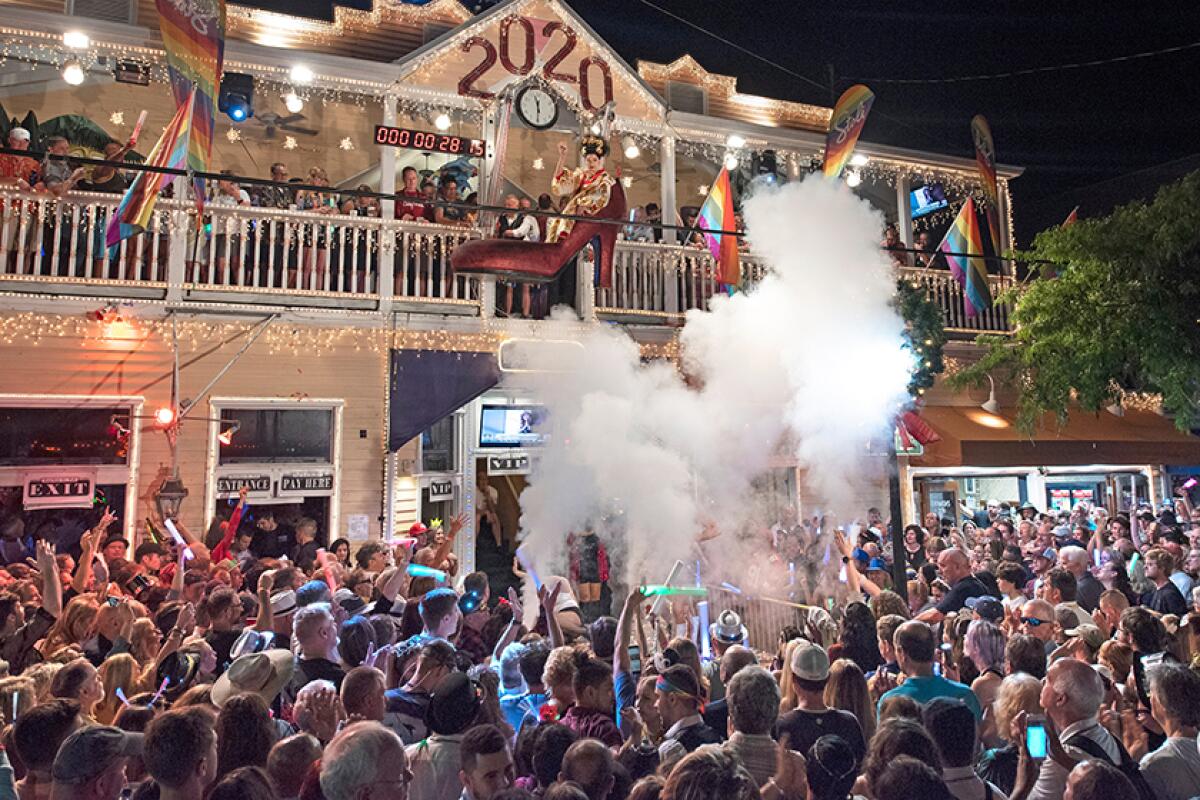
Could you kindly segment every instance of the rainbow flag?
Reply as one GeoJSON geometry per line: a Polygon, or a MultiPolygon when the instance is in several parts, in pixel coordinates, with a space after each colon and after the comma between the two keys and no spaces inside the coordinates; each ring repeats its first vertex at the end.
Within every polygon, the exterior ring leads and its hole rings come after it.
{"type": "MultiPolygon", "coordinates": [[[[156,0],[160,29],[166,52],[173,93],[178,108],[188,102],[194,87],[196,91],[187,154],[187,167],[195,171],[207,171],[214,135],[216,102],[222,74],[226,24],[226,0],[195,0],[185,3],[174,0],[156,0]]],[[[194,194],[198,212],[202,211],[204,200],[204,180],[197,177],[194,181],[194,194]]]]}
{"type": "Polygon", "coordinates": [[[973,199],[968,198],[938,248],[944,255],[954,276],[964,288],[964,299],[967,316],[975,316],[991,306],[993,302],[987,280],[986,266],[983,256],[981,237],[973,199]]]}
{"type": "Polygon", "coordinates": [[[989,125],[983,115],[976,115],[971,122],[972,135],[976,151],[976,161],[982,182],[982,186],[987,202],[985,212],[994,253],[1000,254],[999,223],[999,201],[995,160],[995,147],[989,125]]]}
{"type": "Polygon", "coordinates": [[[856,84],[845,91],[838,101],[833,111],[825,148],[824,177],[837,180],[852,154],[863,128],[875,96],[865,85],[856,84]]]}
{"type": "MultiPolygon", "coordinates": [[[[140,170],[121,201],[110,221],[106,234],[107,246],[114,246],[124,239],[138,234],[145,230],[160,192],[173,182],[175,175],[140,170]]],[[[187,164],[189,135],[196,95],[194,90],[180,107],[147,158],[147,165],[167,168],[184,169],[187,164]]]]}
{"type": "Polygon", "coordinates": [[[697,224],[703,231],[709,249],[718,264],[719,282],[727,286],[736,287],[741,286],[741,276],[737,237],[708,231],[736,230],[737,226],[734,209],[732,189],[728,169],[723,168],[712,185],[697,217],[697,224]]]}

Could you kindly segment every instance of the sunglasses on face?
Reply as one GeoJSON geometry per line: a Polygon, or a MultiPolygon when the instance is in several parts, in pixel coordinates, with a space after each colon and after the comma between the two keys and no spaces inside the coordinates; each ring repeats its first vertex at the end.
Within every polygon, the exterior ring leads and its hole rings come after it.
{"type": "Polygon", "coordinates": [[[1032,627],[1037,627],[1043,624],[1051,624],[1049,620],[1045,620],[1037,618],[1027,617],[1022,617],[1021,622],[1032,627]]]}

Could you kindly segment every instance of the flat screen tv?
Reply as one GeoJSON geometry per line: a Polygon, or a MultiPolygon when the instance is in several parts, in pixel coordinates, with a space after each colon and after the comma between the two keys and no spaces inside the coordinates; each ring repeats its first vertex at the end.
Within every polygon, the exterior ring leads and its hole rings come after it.
{"type": "Polygon", "coordinates": [[[947,207],[948,203],[941,185],[934,183],[911,190],[912,217],[917,218],[947,207]]]}
{"type": "Polygon", "coordinates": [[[546,413],[544,406],[532,405],[491,405],[485,404],[481,406],[479,447],[511,448],[543,445],[548,435],[545,429],[546,413]]]}

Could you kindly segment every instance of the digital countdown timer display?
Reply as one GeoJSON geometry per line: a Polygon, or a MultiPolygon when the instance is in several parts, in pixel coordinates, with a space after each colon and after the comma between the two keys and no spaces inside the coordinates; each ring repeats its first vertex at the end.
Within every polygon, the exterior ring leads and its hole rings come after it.
{"type": "Polygon", "coordinates": [[[386,145],[409,149],[474,157],[484,157],[486,149],[485,141],[438,133],[381,125],[376,125],[375,130],[375,144],[386,145]]]}

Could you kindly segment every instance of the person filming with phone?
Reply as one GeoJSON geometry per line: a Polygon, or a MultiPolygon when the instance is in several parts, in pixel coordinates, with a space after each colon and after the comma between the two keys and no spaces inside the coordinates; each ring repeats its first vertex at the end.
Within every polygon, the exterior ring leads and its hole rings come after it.
{"type": "Polygon", "coordinates": [[[1089,665],[1074,659],[1063,658],[1053,663],[1047,671],[1040,699],[1046,718],[1040,719],[1021,712],[1013,722],[1012,741],[1020,742],[1022,766],[1010,800],[1057,800],[1064,796],[1070,771],[1079,761],[1102,758],[1114,766],[1119,766],[1128,755],[1117,741],[1099,722],[1098,715],[1104,694],[1104,687],[1100,675],[1089,665]],[[1044,727],[1044,739],[1039,734],[1044,727]]]}

